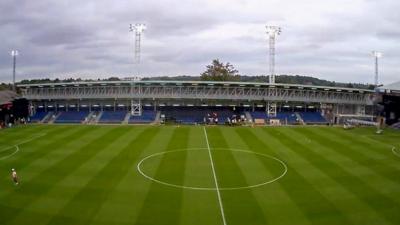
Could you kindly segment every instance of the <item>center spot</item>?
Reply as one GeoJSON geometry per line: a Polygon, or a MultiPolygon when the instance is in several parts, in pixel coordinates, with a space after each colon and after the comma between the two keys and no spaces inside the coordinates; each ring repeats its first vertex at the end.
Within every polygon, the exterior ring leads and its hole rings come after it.
{"type": "MultiPolygon", "coordinates": [[[[161,184],[174,187],[198,190],[216,190],[212,172],[211,163],[207,148],[197,148],[193,149],[186,149],[174,150],[153,154],[146,157],[138,163],[137,168],[142,175],[148,179],[161,184]]],[[[211,148],[218,184],[220,190],[231,190],[251,188],[265,185],[276,181],[284,176],[287,171],[287,167],[285,163],[279,159],[269,155],[253,152],[248,150],[216,148],[211,148]]]]}

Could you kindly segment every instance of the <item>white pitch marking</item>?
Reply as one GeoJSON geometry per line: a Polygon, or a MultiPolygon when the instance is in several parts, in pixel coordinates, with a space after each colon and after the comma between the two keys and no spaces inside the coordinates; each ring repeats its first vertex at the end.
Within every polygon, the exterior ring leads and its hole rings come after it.
{"type": "Polygon", "coordinates": [[[224,213],[223,205],[220,192],[218,183],[213,160],[210,147],[209,144],[207,133],[205,127],[203,127],[203,129],[206,141],[207,146],[210,159],[211,163],[212,170],[214,178],[216,189],[217,194],[219,202],[220,209],[223,223],[225,225],[227,224],[226,221],[224,213]]]}
{"type": "Polygon", "coordinates": [[[42,133],[44,134],[35,135],[29,139],[25,140],[22,141],[12,146],[8,147],[6,147],[0,150],[0,152],[2,152],[14,147],[18,145],[20,145],[24,144],[33,140],[41,137],[45,135],[46,135],[46,133],[42,133]]]}
{"type": "MultiPolygon", "coordinates": [[[[398,157],[400,157],[400,154],[396,151],[396,147],[386,143],[384,143],[380,141],[370,137],[371,136],[376,136],[374,135],[361,135],[364,137],[375,142],[378,142],[380,144],[392,147],[391,149],[392,153],[398,157]]],[[[393,136],[398,137],[395,135],[386,135],[389,136],[393,136]]]]}
{"type": "MultiPolygon", "coordinates": [[[[19,151],[19,149],[18,145],[16,145],[11,147],[15,147],[17,149],[11,154],[0,158],[0,160],[3,160],[9,158],[14,155],[19,151]]],[[[12,148],[10,147],[11,148],[6,148],[8,149],[12,148]]]]}
{"type": "Polygon", "coordinates": [[[34,140],[41,137],[46,135],[46,133],[37,135],[36,136],[26,140],[20,142],[12,146],[8,147],[5,148],[0,151],[1,152],[3,152],[7,150],[15,147],[17,149],[11,154],[0,158],[0,160],[3,160],[9,158],[19,152],[20,149],[19,149],[18,145],[21,145],[34,140]]]}
{"type": "MultiPolygon", "coordinates": [[[[215,191],[216,189],[214,186],[213,188],[207,187],[200,187],[188,186],[178,185],[162,181],[154,178],[146,174],[142,171],[141,166],[145,161],[153,157],[154,157],[169,153],[188,151],[203,150],[207,150],[207,148],[188,148],[186,149],[180,149],[171,151],[156,153],[148,156],[142,159],[137,165],[137,170],[141,175],[150,180],[160,184],[172,187],[192,190],[207,191],[215,191]]],[[[219,187],[219,191],[226,191],[248,189],[254,188],[266,185],[274,182],[280,179],[285,176],[288,170],[287,165],[281,160],[275,157],[268,155],[247,150],[238,149],[222,148],[213,148],[222,151],[230,151],[247,153],[269,158],[276,161],[281,164],[284,170],[281,175],[271,180],[268,180],[264,182],[252,185],[247,186],[229,187],[219,187]]]]}
{"type": "Polygon", "coordinates": [[[396,147],[392,147],[392,150],[393,154],[394,154],[399,157],[400,157],[400,154],[396,151],[396,147]]]}

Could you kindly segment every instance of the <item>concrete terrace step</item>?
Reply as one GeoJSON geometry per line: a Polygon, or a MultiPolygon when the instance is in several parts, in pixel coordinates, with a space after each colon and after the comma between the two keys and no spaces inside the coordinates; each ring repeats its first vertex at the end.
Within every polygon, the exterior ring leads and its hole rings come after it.
{"type": "Polygon", "coordinates": [[[125,116],[124,120],[123,120],[122,124],[128,124],[129,123],[129,119],[131,115],[131,114],[129,111],[125,116]]]}
{"type": "Polygon", "coordinates": [[[94,121],[95,124],[98,124],[99,121],[102,115],[103,115],[103,111],[102,111],[98,113],[97,116],[94,121]]]}
{"type": "Polygon", "coordinates": [[[50,117],[50,118],[47,123],[49,124],[53,124],[56,119],[61,115],[61,112],[59,112],[54,114],[50,117]]]}
{"type": "Polygon", "coordinates": [[[39,122],[42,123],[47,123],[50,119],[54,113],[55,112],[48,112],[46,116],[39,122]]]}

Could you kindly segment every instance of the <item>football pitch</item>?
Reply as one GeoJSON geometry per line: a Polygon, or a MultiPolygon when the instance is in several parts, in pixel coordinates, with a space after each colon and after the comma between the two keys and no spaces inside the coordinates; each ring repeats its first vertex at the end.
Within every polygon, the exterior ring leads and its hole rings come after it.
{"type": "Polygon", "coordinates": [[[273,225],[340,224],[400,224],[400,132],[388,129],[382,135],[376,135],[373,128],[356,128],[348,131],[338,127],[254,127],[146,126],[29,125],[0,131],[0,225],[51,224],[87,224],[188,225],[254,225],[269,224],[273,225]],[[10,175],[12,167],[16,169],[20,178],[20,185],[13,185],[10,175]]]}

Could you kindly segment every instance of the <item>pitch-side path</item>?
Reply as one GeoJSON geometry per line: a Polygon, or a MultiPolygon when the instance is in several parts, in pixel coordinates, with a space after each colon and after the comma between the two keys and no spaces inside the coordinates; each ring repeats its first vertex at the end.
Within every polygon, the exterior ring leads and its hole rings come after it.
{"type": "Polygon", "coordinates": [[[207,132],[204,126],[203,129],[206,141],[208,151],[210,160],[211,162],[211,166],[213,174],[215,185],[216,190],[219,203],[221,215],[223,223],[223,225],[227,225],[225,217],[223,205],[221,197],[220,191],[216,174],[215,170],[214,165],[213,159],[211,151],[209,144],[207,133],[207,132]]]}

